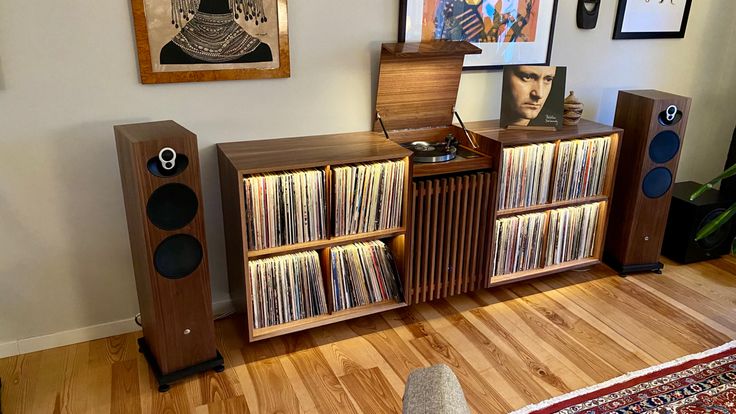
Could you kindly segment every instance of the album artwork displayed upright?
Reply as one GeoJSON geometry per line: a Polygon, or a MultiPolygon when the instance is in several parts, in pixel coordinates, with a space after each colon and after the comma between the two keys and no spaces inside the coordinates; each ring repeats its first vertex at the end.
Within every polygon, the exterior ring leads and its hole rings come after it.
{"type": "Polygon", "coordinates": [[[561,128],[563,124],[563,110],[566,75],[566,67],[551,66],[515,65],[504,67],[500,120],[501,127],[515,129],[555,130],[561,128]]]}

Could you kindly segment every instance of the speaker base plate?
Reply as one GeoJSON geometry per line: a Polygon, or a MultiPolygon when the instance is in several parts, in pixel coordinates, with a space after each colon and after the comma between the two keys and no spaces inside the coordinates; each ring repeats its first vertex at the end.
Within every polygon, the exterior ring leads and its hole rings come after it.
{"type": "Polygon", "coordinates": [[[205,371],[212,370],[216,372],[222,372],[224,369],[224,359],[218,350],[216,350],[216,357],[210,360],[167,374],[162,373],[155,358],[147,344],[143,336],[137,340],[140,352],[142,353],[153,371],[159,385],[159,392],[167,392],[170,388],[170,384],[179,380],[205,371]]]}
{"type": "Polygon", "coordinates": [[[664,268],[664,264],[660,262],[641,264],[636,264],[624,265],[620,263],[615,259],[607,255],[604,255],[603,262],[618,273],[619,275],[624,277],[631,274],[639,273],[652,272],[657,274],[661,274],[664,268]]]}

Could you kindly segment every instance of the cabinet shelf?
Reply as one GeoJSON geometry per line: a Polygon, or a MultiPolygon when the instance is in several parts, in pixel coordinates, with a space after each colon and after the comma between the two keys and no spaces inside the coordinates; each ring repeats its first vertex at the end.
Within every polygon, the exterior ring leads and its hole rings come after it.
{"type": "Polygon", "coordinates": [[[491,287],[530,279],[565,271],[591,267],[602,262],[598,258],[592,257],[565,262],[559,264],[502,275],[492,276],[490,279],[489,287],[491,287]]]}
{"type": "Polygon", "coordinates": [[[497,218],[499,218],[543,211],[561,208],[581,205],[609,200],[607,195],[598,195],[598,196],[579,198],[529,206],[509,209],[501,209],[497,211],[497,218]]]}
{"type": "Polygon", "coordinates": [[[405,227],[394,228],[350,235],[332,237],[328,239],[317,240],[306,242],[256,250],[249,250],[246,257],[253,259],[292,253],[310,250],[316,250],[334,246],[358,242],[394,237],[405,233],[405,227]]]}
{"type": "Polygon", "coordinates": [[[408,306],[405,302],[390,300],[370,304],[358,307],[343,310],[327,314],[268,327],[253,329],[252,340],[260,340],[309,329],[327,324],[334,323],[360,317],[408,306]]]}

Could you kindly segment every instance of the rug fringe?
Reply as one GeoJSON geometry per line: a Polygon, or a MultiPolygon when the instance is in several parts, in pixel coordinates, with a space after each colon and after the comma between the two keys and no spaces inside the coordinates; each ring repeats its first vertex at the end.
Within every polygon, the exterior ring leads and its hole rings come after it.
{"type": "Polygon", "coordinates": [[[637,377],[646,375],[678,365],[685,363],[692,360],[705,358],[725,351],[736,347],[736,340],[714,348],[695,354],[687,355],[677,359],[654,366],[625,374],[602,383],[593,385],[534,404],[526,406],[509,414],[526,414],[549,407],[558,403],[617,384],[623,383],[637,377]]]}

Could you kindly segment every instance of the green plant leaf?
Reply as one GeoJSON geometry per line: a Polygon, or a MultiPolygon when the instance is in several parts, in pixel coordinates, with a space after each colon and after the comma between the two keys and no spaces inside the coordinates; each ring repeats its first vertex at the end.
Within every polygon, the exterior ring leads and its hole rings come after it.
{"type": "Polygon", "coordinates": [[[736,255],[736,239],[735,237],[732,241],[731,246],[731,253],[732,255],[736,255]]]}
{"type": "Polygon", "coordinates": [[[734,203],[725,211],[709,222],[698,231],[695,238],[695,241],[698,241],[712,234],[719,228],[733,217],[736,212],[736,203],[734,203]]]}
{"type": "Polygon", "coordinates": [[[691,201],[697,198],[703,194],[706,190],[713,187],[713,185],[726,178],[736,175],[736,164],[734,164],[718,176],[707,183],[703,185],[694,192],[690,197],[691,201]]]}

